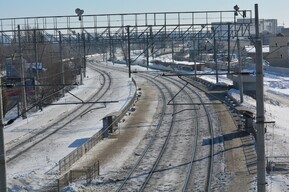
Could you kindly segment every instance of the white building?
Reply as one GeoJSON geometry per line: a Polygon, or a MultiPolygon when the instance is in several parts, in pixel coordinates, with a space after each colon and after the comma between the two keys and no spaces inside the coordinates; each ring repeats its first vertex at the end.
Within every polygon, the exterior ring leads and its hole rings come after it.
{"type": "MultiPolygon", "coordinates": [[[[277,34],[278,25],[277,23],[277,19],[259,19],[259,32],[262,33],[267,32],[273,34],[277,34]]],[[[255,34],[255,18],[249,19],[243,18],[245,19],[237,19],[237,23],[248,23],[252,22],[252,23],[250,27],[250,34],[255,34]]]]}

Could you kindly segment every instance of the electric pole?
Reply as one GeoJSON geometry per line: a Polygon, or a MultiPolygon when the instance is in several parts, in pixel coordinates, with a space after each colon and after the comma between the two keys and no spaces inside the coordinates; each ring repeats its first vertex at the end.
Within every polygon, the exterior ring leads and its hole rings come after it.
{"type": "Polygon", "coordinates": [[[22,51],[21,38],[20,29],[20,25],[18,25],[18,38],[19,54],[20,58],[21,72],[21,82],[22,92],[21,90],[22,98],[22,108],[21,115],[22,113],[22,118],[25,119],[27,118],[26,111],[27,106],[26,99],[26,92],[25,77],[24,72],[25,74],[24,67],[22,51]]]}
{"type": "MultiPolygon", "coordinates": [[[[4,132],[3,115],[3,110],[2,93],[2,86],[0,88],[0,119],[1,117],[0,124],[0,191],[6,192],[7,191],[6,174],[6,154],[4,138],[4,132]]],[[[2,77],[0,75],[0,85],[2,85],[2,77]]]]}
{"type": "Polygon", "coordinates": [[[84,70],[83,73],[84,71],[83,75],[85,79],[86,75],[86,37],[84,31],[85,30],[82,30],[82,34],[83,44],[83,65],[84,70]]]}
{"type": "Polygon", "coordinates": [[[146,63],[147,67],[146,65],[148,71],[149,63],[149,35],[147,31],[146,36],[146,63]]]}
{"type": "Polygon", "coordinates": [[[213,47],[214,53],[214,59],[216,71],[216,83],[217,83],[219,82],[218,77],[218,69],[217,54],[217,49],[216,45],[217,47],[216,38],[216,31],[214,30],[216,30],[213,26],[212,28],[214,41],[213,43],[214,49],[213,47]]]}
{"type": "Polygon", "coordinates": [[[242,68],[241,55],[240,46],[240,42],[238,34],[237,35],[237,44],[238,56],[239,72],[239,83],[240,99],[240,103],[243,103],[243,83],[242,68]]]}
{"type": "Polygon", "coordinates": [[[230,23],[228,23],[228,41],[227,39],[228,43],[228,59],[227,57],[228,67],[227,65],[228,74],[230,74],[230,72],[231,68],[230,70],[231,55],[230,51],[231,47],[231,42],[230,44],[231,38],[231,34],[230,23]]]}
{"type": "Polygon", "coordinates": [[[257,138],[257,147],[256,145],[257,151],[257,191],[260,192],[265,192],[266,190],[266,185],[265,164],[265,150],[264,137],[265,133],[264,126],[264,89],[263,74],[264,76],[263,70],[263,66],[262,61],[263,57],[262,50],[262,43],[259,32],[259,23],[258,4],[255,4],[255,21],[256,37],[255,41],[256,55],[256,107],[256,116],[257,138]]]}
{"type": "Polygon", "coordinates": [[[63,56],[62,51],[62,40],[61,31],[59,31],[59,51],[60,55],[59,53],[60,58],[61,68],[61,72],[62,76],[61,74],[62,77],[61,82],[63,86],[62,92],[61,93],[63,98],[65,93],[64,88],[65,81],[64,70],[63,56]]]}
{"type": "Polygon", "coordinates": [[[129,78],[131,78],[131,58],[130,51],[131,53],[130,40],[130,26],[127,26],[127,33],[128,43],[127,41],[128,45],[128,60],[129,74],[129,78]]]}

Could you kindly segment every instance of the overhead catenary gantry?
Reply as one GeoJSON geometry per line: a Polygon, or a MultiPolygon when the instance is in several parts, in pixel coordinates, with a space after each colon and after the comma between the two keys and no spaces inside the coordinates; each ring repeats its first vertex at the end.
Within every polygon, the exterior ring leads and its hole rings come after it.
{"type": "MultiPolygon", "coordinates": [[[[80,19],[79,15],[61,16],[26,17],[20,18],[8,18],[0,19],[0,45],[10,45],[14,51],[7,52],[6,58],[12,57],[12,60],[20,55],[17,50],[22,50],[24,59],[31,63],[43,62],[46,66],[54,60],[62,65],[69,60],[74,59],[76,68],[75,71],[80,71],[81,85],[83,76],[85,76],[86,59],[86,55],[97,53],[102,53],[106,55],[107,60],[114,60],[116,49],[122,50],[123,59],[128,65],[133,64],[140,56],[146,57],[147,67],[149,60],[149,55],[152,57],[162,54],[175,52],[174,48],[178,46],[180,51],[180,45],[190,44],[192,49],[197,50],[196,54],[200,55],[203,50],[207,51],[209,46],[214,49],[214,59],[216,63],[216,52],[222,51],[217,47],[216,42],[224,42],[228,44],[227,49],[222,52],[227,51],[228,72],[230,69],[230,40],[236,38],[250,38],[250,28],[252,24],[252,12],[249,10],[237,10],[240,12],[245,13],[246,17],[239,18],[234,9],[227,11],[205,11],[183,12],[160,12],[138,13],[105,14],[89,15],[82,14],[80,19]],[[130,53],[134,50],[140,51],[134,54],[131,60],[130,53]],[[21,47],[18,46],[21,39],[21,47]],[[107,59],[107,52],[109,55],[107,59]]],[[[65,75],[64,66],[61,66],[62,70],[59,74],[65,75]]],[[[67,83],[63,76],[61,80],[63,85],[67,83]]],[[[38,80],[38,73],[35,78],[38,80]]]]}
{"type": "MultiPolygon", "coordinates": [[[[159,12],[137,13],[104,14],[88,15],[82,14],[80,20],[78,15],[62,16],[54,16],[11,18],[0,19],[0,44],[13,44],[17,43],[18,25],[22,34],[21,40],[24,47],[32,46],[37,47],[37,41],[53,44],[61,40],[61,46],[67,47],[73,58],[79,57],[84,63],[80,65],[81,77],[81,83],[86,70],[85,68],[85,55],[96,53],[103,53],[106,60],[115,61],[115,53],[117,49],[122,50],[123,59],[128,65],[133,64],[141,56],[145,57],[147,68],[149,64],[149,55],[153,58],[158,55],[168,53],[173,54],[181,49],[179,45],[188,45],[197,52],[195,55],[200,55],[213,47],[215,56],[215,63],[217,63],[216,58],[217,52],[227,52],[228,71],[230,71],[231,51],[231,39],[237,38],[251,38],[250,29],[252,26],[252,10],[237,10],[245,14],[246,17],[238,17],[235,10],[227,11],[204,11],[182,12],[159,12]],[[129,64],[128,52],[133,50],[142,50],[138,55],[134,54],[129,64]],[[229,48],[222,50],[215,44],[221,44],[226,44],[229,48]],[[41,34],[41,38],[33,38],[33,32],[37,31],[41,34]],[[180,49],[175,51],[175,47],[180,49]]],[[[41,55],[48,55],[46,52],[41,55]]],[[[218,81],[218,74],[215,79],[218,81]]]]}
{"type": "Polygon", "coordinates": [[[30,17],[18,18],[10,18],[0,19],[0,43],[11,43],[14,39],[18,24],[23,31],[31,30],[35,29],[44,32],[49,40],[54,41],[58,41],[58,30],[64,36],[63,41],[74,43],[79,38],[77,34],[86,33],[85,40],[98,45],[105,45],[111,49],[113,45],[119,44],[126,40],[127,32],[126,27],[130,25],[131,43],[144,43],[144,39],[149,38],[150,42],[159,43],[164,41],[178,41],[183,40],[212,39],[214,35],[217,40],[227,40],[228,38],[243,37],[249,37],[249,30],[252,23],[252,14],[250,10],[241,10],[246,13],[246,18],[236,19],[235,10],[229,11],[206,11],[184,12],[162,12],[140,13],[107,14],[89,15],[82,15],[81,21],[76,15],[64,16],[30,17]],[[212,31],[216,32],[213,35],[212,31]]]}
{"type": "MultiPolygon", "coordinates": [[[[209,46],[214,53],[214,58],[217,68],[216,53],[221,51],[217,46],[217,42],[224,42],[228,44],[226,49],[222,50],[227,52],[228,72],[230,71],[231,39],[238,38],[250,38],[250,28],[252,24],[252,14],[251,10],[237,10],[243,13],[243,17],[239,18],[234,9],[227,11],[205,11],[183,12],[160,12],[138,13],[105,14],[89,15],[82,14],[80,19],[79,15],[61,16],[10,18],[0,19],[0,45],[11,45],[12,49],[15,49],[12,55],[4,55],[5,58],[12,57],[12,61],[17,56],[21,55],[17,50],[22,50],[24,59],[31,63],[37,63],[45,60],[45,66],[52,62],[51,57],[62,65],[69,60],[78,58],[82,61],[76,61],[76,71],[80,71],[81,83],[82,85],[82,79],[85,75],[86,59],[86,55],[97,53],[109,54],[108,60],[114,60],[116,48],[122,50],[123,59],[129,66],[129,78],[130,76],[130,64],[132,64],[141,56],[146,56],[147,66],[149,61],[149,55],[152,57],[162,54],[175,52],[174,47],[182,45],[189,44],[199,56],[203,50],[207,51],[209,46]],[[130,55],[132,50],[138,50],[139,52],[134,54],[132,60],[130,55]],[[58,53],[60,50],[65,53],[58,53]]],[[[61,78],[62,85],[66,84],[64,77],[61,78]]],[[[64,66],[62,66],[62,71],[58,73],[64,75],[64,66]]],[[[38,73],[35,78],[38,80],[38,73]]]]}

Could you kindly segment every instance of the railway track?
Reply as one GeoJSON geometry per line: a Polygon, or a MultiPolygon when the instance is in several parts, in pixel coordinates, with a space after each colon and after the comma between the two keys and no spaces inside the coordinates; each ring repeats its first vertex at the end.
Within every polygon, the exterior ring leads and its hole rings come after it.
{"type": "Polygon", "coordinates": [[[89,98],[86,102],[91,104],[78,105],[76,109],[67,113],[66,115],[59,118],[53,122],[43,128],[35,130],[30,131],[29,133],[25,135],[12,140],[6,144],[7,151],[6,152],[7,162],[10,163],[42,141],[59,131],[69,124],[73,122],[76,118],[89,111],[94,106],[94,102],[96,102],[103,98],[103,97],[110,88],[111,84],[111,78],[109,73],[104,70],[100,70],[93,66],[94,65],[89,65],[92,69],[99,72],[102,80],[103,81],[98,91],[89,98]]]}
{"type": "Polygon", "coordinates": [[[133,177],[136,177],[139,173],[138,169],[142,166],[148,166],[145,159],[152,154],[148,151],[154,147],[159,149],[155,150],[159,153],[152,164],[150,168],[144,168],[149,170],[147,175],[144,179],[138,191],[143,191],[145,187],[151,178],[158,164],[161,159],[168,144],[175,122],[175,117],[170,118],[168,114],[176,113],[176,106],[170,107],[166,106],[167,101],[165,91],[161,90],[164,88],[168,93],[171,98],[173,94],[170,90],[165,84],[160,81],[147,76],[145,78],[144,74],[143,77],[150,81],[156,86],[160,93],[162,102],[162,107],[159,120],[155,130],[149,142],[145,148],[141,156],[137,162],[129,173],[125,179],[116,191],[127,190],[127,184],[130,188],[132,183],[128,181],[133,177]],[[165,140],[159,144],[155,145],[157,137],[165,137],[165,140]],[[166,120],[169,125],[168,128],[167,125],[163,125],[165,120],[166,120]]]}
{"type": "MultiPolygon", "coordinates": [[[[168,147],[170,140],[172,140],[171,136],[174,129],[176,129],[175,124],[178,111],[185,112],[189,111],[192,116],[194,116],[194,121],[190,124],[194,124],[192,129],[194,137],[191,138],[190,144],[191,152],[188,159],[186,159],[186,171],[179,173],[180,177],[179,180],[183,180],[182,184],[176,184],[179,191],[188,191],[194,187],[194,183],[191,178],[197,168],[194,168],[198,157],[197,153],[202,150],[202,138],[200,124],[203,128],[206,121],[210,143],[213,143],[214,135],[210,114],[204,103],[201,95],[191,87],[186,87],[186,90],[183,90],[184,97],[188,97],[187,103],[200,103],[198,110],[196,109],[197,105],[192,105],[194,108],[187,109],[182,106],[182,104],[172,103],[166,107],[168,98],[173,98],[174,94],[169,87],[155,78],[156,74],[150,76],[142,74],[137,76],[139,76],[148,80],[159,90],[162,100],[162,106],[158,123],[151,139],[146,146],[136,163],[134,164],[129,172],[121,182],[116,191],[125,191],[129,190],[144,191],[158,190],[155,188],[151,187],[151,183],[155,183],[157,179],[152,176],[155,174],[161,172],[159,167],[166,162],[164,154],[168,147]],[[164,114],[167,114],[166,110],[168,106],[173,106],[173,112],[170,114],[174,114],[169,122],[169,129],[167,124],[166,136],[161,135],[167,139],[162,143],[157,156],[153,162],[145,162],[151,164],[151,168],[144,168],[143,162],[150,156],[146,154],[150,152],[150,148],[156,148],[153,143],[158,143],[154,140],[161,136],[158,136],[159,132],[165,132],[160,130],[164,120],[168,125],[168,121],[165,121],[164,114]],[[201,107],[203,111],[202,114],[198,114],[201,107]],[[164,90],[171,93],[165,95],[164,90]],[[145,175],[145,178],[140,179],[141,175],[145,175]],[[137,177],[142,182],[135,181],[137,177]],[[200,122],[200,118],[206,119],[200,122]],[[190,96],[193,92],[194,96],[190,96]]],[[[202,156],[207,156],[207,167],[207,172],[202,177],[204,181],[203,184],[202,191],[210,191],[212,178],[214,157],[214,145],[209,145],[209,152],[202,156]]],[[[184,83],[166,78],[167,84],[170,84],[176,87],[180,90],[184,85],[184,83]]],[[[203,158],[199,154],[199,159],[203,158]]],[[[124,69],[116,69],[120,71],[124,69]]]]}
{"type": "MultiPolygon", "coordinates": [[[[189,114],[187,113],[193,112],[194,126],[192,126],[192,130],[194,133],[193,137],[191,138],[192,142],[187,144],[191,144],[191,150],[190,159],[187,160],[187,168],[185,176],[179,175],[184,181],[182,185],[182,190],[177,191],[194,191],[195,187],[192,181],[192,176],[195,172],[194,169],[198,169],[195,166],[197,160],[198,153],[204,149],[202,145],[204,136],[205,138],[209,138],[209,142],[211,143],[208,155],[207,166],[206,165],[207,170],[207,174],[202,176],[203,177],[206,182],[203,183],[203,187],[201,187],[201,190],[210,191],[211,189],[211,185],[213,172],[214,152],[214,145],[212,144],[214,141],[214,128],[212,122],[212,118],[209,111],[207,107],[208,102],[205,102],[200,92],[187,84],[178,83],[182,85],[180,85],[180,93],[183,92],[187,97],[186,102],[174,103],[178,105],[192,106],[193,108],[184,109],[179,112],[189,114]],[[202,134],[205,128],[207,128],[208,134],[206,135],[202,134]]],[[[168,79],[171,84],[177,84],[179,81],[168,79]]],[[[202,175],[198,173],[198,178],[202,175]]]]}
{"type": "MultiPolygon", "coordinates": [[[[200,130],[201,128],[201,124],[203,127],[206,123],[208,128],[209,134],[209,139],[208,139],[210,144],[209,146],[208,163],[207,170],[207,174],[205,177],[204,190],[207,191],[211,191],[212,179],[213,172],[214,154],[214,128],[212,122],[212,118],[208,109],[205,105],[204,103],[206,103],[202,98],[201,94],[196,90],[191,87],[189,88],[198,98],[198,99],[202,104],[199,106],[203,108],[203,109],[205,118],[207,122],[200,122],[198,121],[197,125],[197,129],[200,130]]],[[[192,150],[192,158],[190,162],[190,173],[188,173],[187,177],[191,178],[193,163],[197,160],[196,157],[196,152],[192,150]]],[[[190,184],[190,180],[186,178],[186,182],[184,186],[183,191],[189,191],[189,187],[190,188],[194,186],[190,184]]],[[[196,114],[196,118],[199,119],[199,116],[203,116],[204,115],[196,114]]],[[[199,173],[198,176],[200,176],[199,173]]]]}

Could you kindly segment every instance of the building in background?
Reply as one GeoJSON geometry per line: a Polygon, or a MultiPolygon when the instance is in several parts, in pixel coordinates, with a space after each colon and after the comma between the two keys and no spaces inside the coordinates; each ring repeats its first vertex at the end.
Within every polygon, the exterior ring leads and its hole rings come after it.
{"type": "MultiPolygon", "coordinates": [[[[262,33],[266,32],[272,34],[277,34],[278,30],[277,30],[278,28],[277,19],[259,19],[259,29],[260,33],[262,33]]],[[[255,19],[253,18],[251,22],[251,19],[241,18],[243,19],[237,19],[237,23],[248,23],[252,22],[251,26],[250,27],[250,34],[255,34],[255,19]]]]}
{"type": "Polygon", "coordinates": [[[284,67],[289,68],[289,63],[288,44],[288,37],[281,33],[280,33],[273,37],[270,37],[269,40],[269,53],[265,59],[269,61],[271,66],[282,67],[284,67]]]}
{"type": "Polygon", "coordinates": [[[289,38],[289,28],[284,28],[284,26],[281,30],[281,33],[285,36],[289,38]]]}

